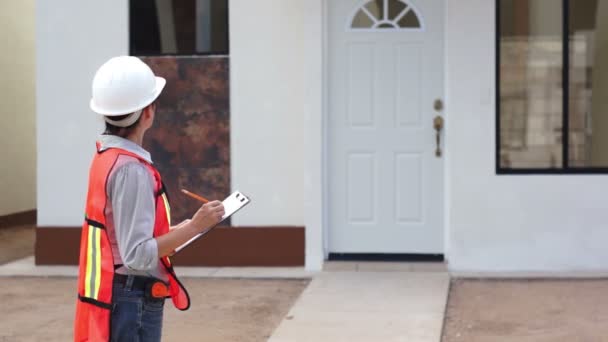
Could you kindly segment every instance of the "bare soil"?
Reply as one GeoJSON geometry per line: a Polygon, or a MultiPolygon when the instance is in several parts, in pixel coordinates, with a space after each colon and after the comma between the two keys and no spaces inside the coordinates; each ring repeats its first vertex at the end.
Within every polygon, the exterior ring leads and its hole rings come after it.
{"type": "Polygon", "coordinates": [[[456,280],[452,282],[442,342],[499,342],[506,341],[529,342],[595,342],[608,341],[608,280],[456,280]]]}
{"type": "MultiPolygon", "coordinates": [[[[309,280],[204,279],[183,278],[182,280],[188,289],[192,300],[191,308],[184,312],[176,310],[170,301],[166,301],[162,341],[266,341],[307,285],[309,280]]],[[[46,277],[0,277],[0,307],[2,315],[0,322],[0,342],[59,341],[71,341],[76,299],[76,278],[46,277]]],[[[16,227],[0,229],[0,264],[32,255],[34,250],[35,231],[33,226],[16,227]]]]}
{"type": "MultiPolygon", "coordinates": [[[[240,279],[183,279],[188,288],[192,299],[192,306],[189,311],[182,312],[174,309],[170,301],[166,301],[163,331],[163,341],[266,341],[296,300],[308,283],[308,280],[262,280],[240,279]]],[[[2,306],[2,318],[0,322],[0,342],[17,341],[21,342],[38,341],[71,341],[76,297],[76,278],[18,278],[1,278],[0,299],[2,306]]]]}

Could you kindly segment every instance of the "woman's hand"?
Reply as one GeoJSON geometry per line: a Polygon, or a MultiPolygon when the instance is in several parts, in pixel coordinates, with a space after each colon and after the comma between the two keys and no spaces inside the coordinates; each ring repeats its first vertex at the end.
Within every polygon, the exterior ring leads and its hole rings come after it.
{"type": "Polygon", "coordinates": [[[166,234],[156,237],[158,248],[158,252],[159,258],[173,254],[174,250],[198,234],[211,228],[220,222],[225,212],[223,205],[220,201],[213,201],[203,205],[194,215],[191,220],[186,220],[174,227],[166,234]]]}
{"type": "Polygon", "coordinates": [[[190,221],[189,224],[194,226],[200,231],[204,231],[214,226],[220,222],[225,212],[222,202],[216,200],[205,204],[199,208],[190,221]]]}

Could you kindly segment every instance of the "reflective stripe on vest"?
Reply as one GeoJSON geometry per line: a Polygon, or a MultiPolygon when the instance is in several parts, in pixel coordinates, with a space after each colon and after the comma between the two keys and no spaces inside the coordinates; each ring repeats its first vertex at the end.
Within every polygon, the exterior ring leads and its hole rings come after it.
{"type": "Polygon", "coordinates": [[[85,292],[83,296],[98,300],[101,274],[101,233],[99,228],[89,225],[88,228],[88,237],[87,260],[85,282],[85,292]]]}
{"type": "Polygon", "coordinates": [[[168,224],[171,225],[171,221],[170,208],[166,192],[163,191],[161,195],[165,207],[168,224]]]}

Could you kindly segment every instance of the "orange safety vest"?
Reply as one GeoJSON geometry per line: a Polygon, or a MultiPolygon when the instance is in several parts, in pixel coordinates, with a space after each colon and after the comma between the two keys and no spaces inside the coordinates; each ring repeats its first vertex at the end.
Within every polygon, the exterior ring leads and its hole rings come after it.
{"type": "MultiPolygon", "coordinates": [[[[168,233],[170,225],[170,208],[166,192],[159,173],[152,165],[140,157],[123,149],[113,148],[100,152],[100,144],[97,143],[97,153],[94,158],[90,170],[85,219],[82,230],[80,249],[78,288],[78,299],[76,309],[74,336],[74,341],[109,341],[112,303],[112,292],[115,267],[112,250],[106,229],[105,207],[107,200],[106,186],[108,178],[119,156],[124,155],[136,158],[145,165],[152,175],[155,182],[156,208],[154,230],[153,236],[156,237],[168,233]]],[[[167,256],[160,259],[166,269],[169,276],[169,293],[176,308],[180,310],[187,310],[190,305],[189,295],[178,279],[167,256]]]]}

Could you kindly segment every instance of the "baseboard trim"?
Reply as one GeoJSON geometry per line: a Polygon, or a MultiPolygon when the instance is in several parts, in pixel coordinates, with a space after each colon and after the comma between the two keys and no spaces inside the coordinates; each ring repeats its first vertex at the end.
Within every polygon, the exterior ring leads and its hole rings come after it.
{"type": "Polygon", "coordinates": [[[36,209],[15,213],[7,215],[0,216],[0,229],[5,228],[23,225],[35,225],[37,220],[37,210],[36,209]]]}
{"type": "MultiPolygon", "coordinates": [[[[274,266],[291,267],[304,265],[305,257],[305,228],[300,226],[284,226],[280,227],[217,227],[172,258],[173,263],[178,266],[233,267],[259,266],[270,267],[274,266]]],[[[81,229],[77,227],[37,227],[36,234],[35,261],[37,265],[77,265],[78,261],[81,229]]]]}
{"type": "Polygon", "coordinates": [[[417,254],[395,253],[329,253],[328,260],[333,261],[369,261],[392,262],[444,262],[444,254],[417,254]]]}

